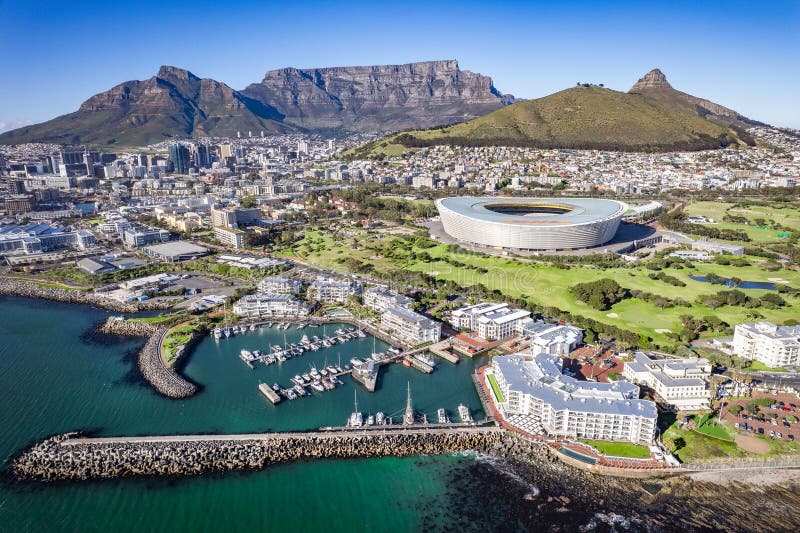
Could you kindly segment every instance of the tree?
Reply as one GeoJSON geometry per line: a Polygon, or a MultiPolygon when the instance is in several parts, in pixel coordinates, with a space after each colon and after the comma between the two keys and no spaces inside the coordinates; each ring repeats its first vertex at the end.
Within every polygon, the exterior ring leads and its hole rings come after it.
{"type": "Polygon", "coordinates": [[[257,207],[258,203],[256,198],[253,196],[247,196],[241,199],[241,206],[244,208],[252,208],[257,207]]]}

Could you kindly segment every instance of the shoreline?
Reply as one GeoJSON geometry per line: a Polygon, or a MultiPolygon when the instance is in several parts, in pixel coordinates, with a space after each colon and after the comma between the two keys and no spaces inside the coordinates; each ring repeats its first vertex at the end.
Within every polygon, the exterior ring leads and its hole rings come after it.
{"type": "MultiPolygon", "coordinates": [[[[130,314],[142,311],[168,309],[173,305],[168,302],[157,302],[151,301],[132,303],[124,303],[109,299],[92,292],[86,292],[80,289],[70,290],[57,287],[42,287],[32,280],[26,280],[3,278],[0,282],[0,295],[6,295],[56,301],[64,303],[88,305],[98,308],[121,313],[130,314]]],[[[48,283],[46,280],[40,283],[48,283]]]]}

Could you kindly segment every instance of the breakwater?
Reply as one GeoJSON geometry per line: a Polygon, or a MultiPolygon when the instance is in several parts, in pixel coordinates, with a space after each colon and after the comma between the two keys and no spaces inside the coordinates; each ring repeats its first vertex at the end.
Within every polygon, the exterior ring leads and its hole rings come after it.
{"type": "Polygon", "coordinates": [[[157,325],[145,322],[126,320],[119,317],[109,317],[96,329],[100,333],[110,335],[138,337],[147,337],[155,334],[159,329],[157,325]]]}
{"type": "Polygon", "coordinates": [[[138,367],[144,378],[154,387],[156,391],[165,396],[176,399],[191,397],[198,391],[198,387],[180,376],[174,369],[166,366],[161,356],[161,343],[168,329],[160,326],[148,339],[146,343],[139,353],[138,362],[138,367]]]}
{"type": "Polygon", "coordinates": [[[0,294],[11,295],[57,301],[67,303],[90,305],[96,307],[120,313],[133,313],[145,310],[168,309],[172,303],[166,302],[149,301],[132,303],[120,302],[95,293],[76,289],[70,290],[58,287],[50,287],[38,284],[33,281],[6,278],[0,280],[0,294]]]}
{"type": "Polygon", "coordinates": [[[213,472],[263,468],[271,464],[308,459],[338,458],[401,457],[428,454],[450,453],[468,450],[490,450],[502,444],[506,438],[504,430],[493,428],[424,429],[378,432],[290,433],[205,436],[201,435],[162,437],[76,438],[75,434],[58,435],[47,439],[21,454],[12,464],[12,471],[17,478],[44,481],[103,479],[134,476],[185,476],[213,472]]]}

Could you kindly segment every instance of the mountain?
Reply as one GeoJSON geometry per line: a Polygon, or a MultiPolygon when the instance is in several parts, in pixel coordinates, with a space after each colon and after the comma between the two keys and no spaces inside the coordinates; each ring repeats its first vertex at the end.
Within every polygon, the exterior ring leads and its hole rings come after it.
{"type": "Polygon", "coordinates": [[[628,92],[632,94],[641,94],[673,104],[677,105],[715,122],[726,125],[733,125],[745,128],[755,125],[763,124],[745,117],[733,110],[705,99],[693,96],[675,89],[670,84],[661,70],[656,68],[649,72],[635,83],[628,92]]]}
{"type": "Polygon", "coordinates": [[[494,146],[498,145],[549,148],[597,149],[628,151],[668,151],[713,149],[735,144],[753,144],[753,140],[739,125],[743,117],[728,109],[708,101],[686,95],[671,88],[660,71],[653,71],[638,82],[629,94],[596,86],[580,85],[537,99],[518,102],[467,122],[439,128],[406,132],[368,143],[348,153],[349,157],[376,157],[400,153],[406,149],[445,144],[468,146],[494,146]]]}
{"type": "Polygon", "coordinates": [[[284,117],[284,122],[310,130],[381,131],[393,131],[410,128],[424,128],[467,120],[495,110],[513,101],[513,97],[501,94],[493,85],[492,78],[460,69],[456,60],[445,60],[392,65],[306,69],[288,68],[268,71],[261,82],[247,87],[241,93],[277,109],[284,117]]]}
{"type": "Polygon", "coordinates": [[[221,83],[211,79],[202,79],[186,70],[163,65],[156,75],[144,81],[132,80],[118,85],[85,101],[77,111],[40,124],[20,128],[0,135],[0,144],[14,144],[28,142],[49,142],[67,144],[121,145],[128,146],[144,145],[175,137],[194,135],[232,135],[241,130],[277,132],[292,131],[292,127],[281,123],[282,116],[270,107],[249,98],[221,83]]]}
{"type": "Polygon", "coordinates": [[[349,132],[394,131],[405,128],[424,128],[466,120],[492,111],[514,101],[512,96],[502,94],[494,88],[491,78],[460,69],[456,60],[381,66],[324,68],[305,70],[289,68],[267,72],[262,81],[239,92],[213,79],[202,79],[185,70],[165,65],[150,79],[128,81],[87,99],[77,111],[46,122],[17,129],[0,135],[0,144],[16,144],[30,142],[124,146],[139,146],[174,138],[205,135],[232,136],[238,131],[277,133],[298,131],[315,132],[349,132]]]}

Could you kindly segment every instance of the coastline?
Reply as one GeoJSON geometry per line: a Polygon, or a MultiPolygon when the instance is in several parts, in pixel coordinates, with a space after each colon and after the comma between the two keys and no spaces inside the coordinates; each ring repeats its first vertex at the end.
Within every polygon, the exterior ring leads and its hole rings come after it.
{"type": "Polygon", "coordinates": [[[57,287],[44,287],[31,280],[26,280],[3,278],[0,282],[0,295],[8,295],[56,301],[66,303],[87,305],[116,312],[129,314],[149,310],[169,309],[172,305],[168,302],[155,302],[151,301],[132,303],[123,303],[108,299],[93,292],[86,292],[82,290],[69,290],[57,287]]]}

